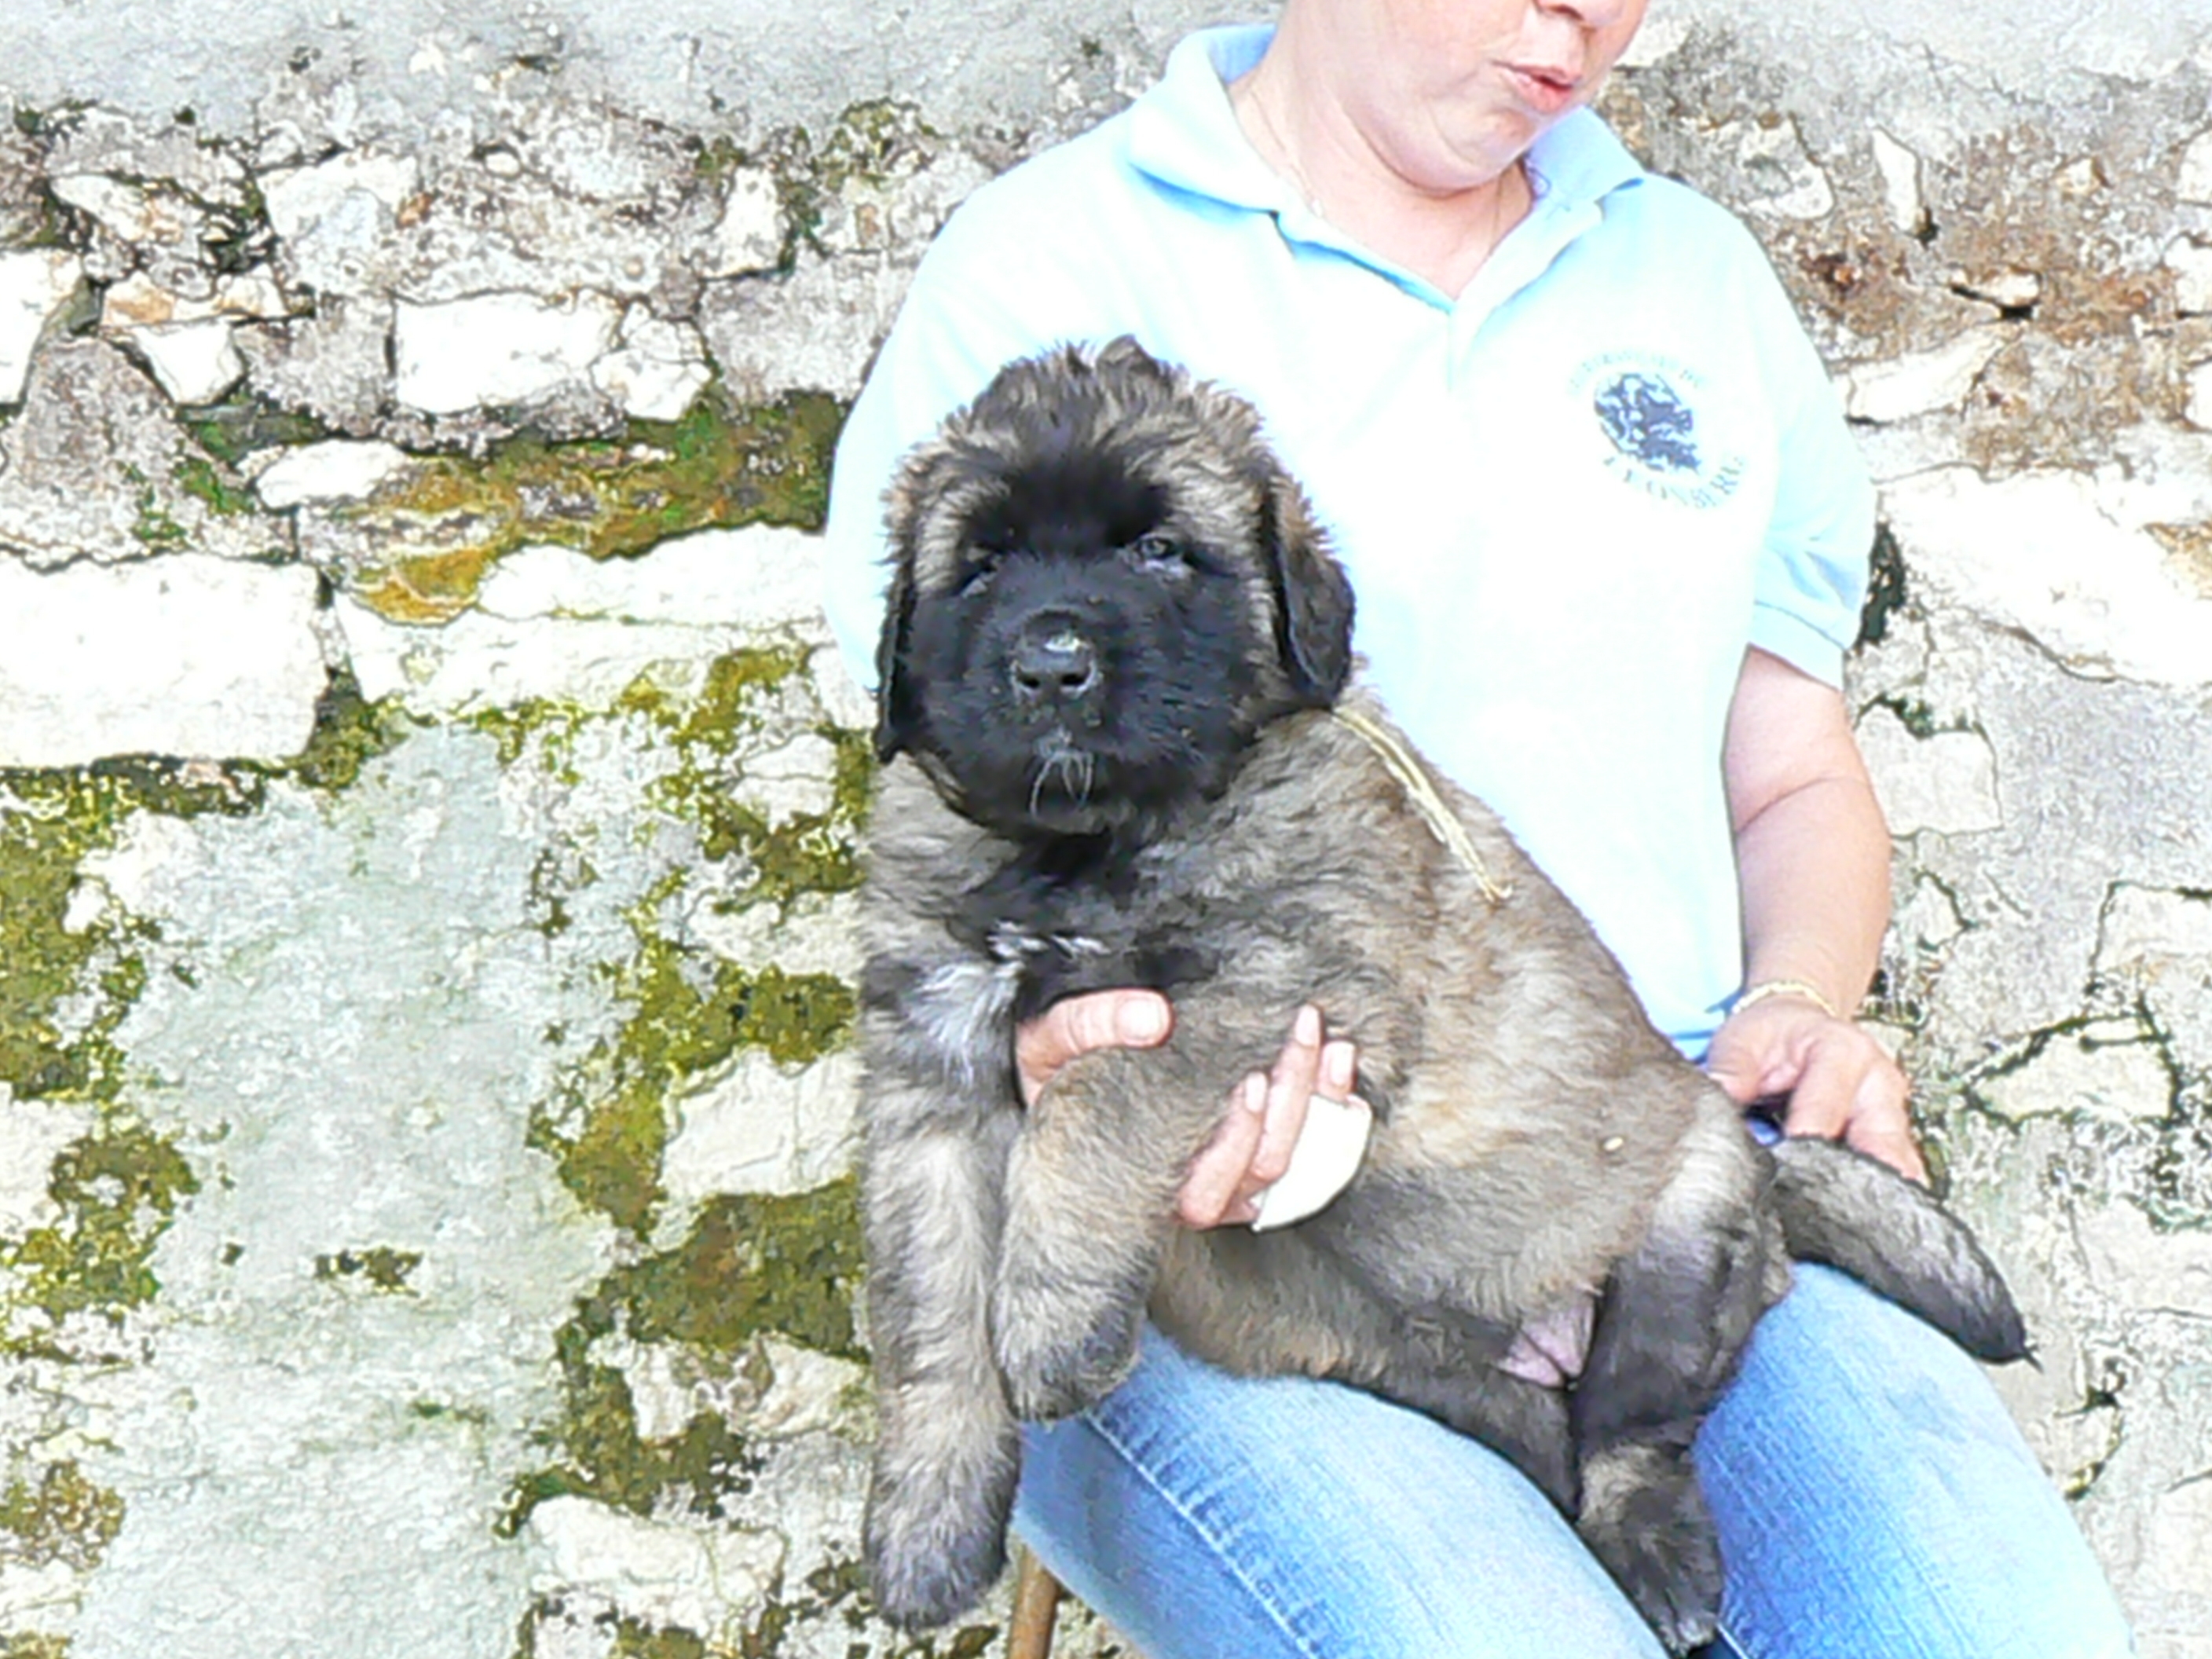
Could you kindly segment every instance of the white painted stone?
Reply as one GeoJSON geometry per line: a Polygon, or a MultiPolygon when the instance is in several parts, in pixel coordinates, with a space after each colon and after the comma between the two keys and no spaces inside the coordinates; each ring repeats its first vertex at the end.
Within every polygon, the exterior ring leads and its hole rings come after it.
{"type": "Polygon", "coordinates": [[[415,459],[396,447],[385,442],[331,440],[279,451],[255,477],[255,487],[265,506],[279,511],[307,503],[352,501],[366,498],[384,483],[413,465],[415,459]]]}
{"type": "Polygon", "coordinates": [[[858,980],[865,960],[857,930],[857,896],[843,894],[801,895],[787,912],[775,904],[757,903],[726,914],[704,906],[688,920],[692,934],[717,954],[750,969],[772,963],[792,974],[829,974],[849,981],[858,980]]]}
{"type": "Polygon", "coordinates": [[[499,292],[428,305],[398,302],[395,326],[398,397],[404,404],[434,413],[455,413],[479,406],[523,402],[589,376],[592,363],[611,349],[621,318],[620,302],[604,294],[584,291],[560,302],[520,292],[499,292]]]}
{"type": "Polygon", "coordinates": [[[102,892],[113,908],[129,915],[147,915],[157,907],[163,885],[180,873],[199,868],[200,844],[185,819],[155,812],[134,813],[118,828],[113,846],[88,853],[79,866],[79,881],[102,892]]]}
{"type": "Polygon", "coordinates": [[[1951,272],[1948,279],[1952,285],[1987,303],[2009,309],[2033,305],[2039,300],[2042,289],[2041,277],[2033,271],[2007,268],[1982,275],[1958,270],[1951,272]]]}
{"type": "Polygon", "coordinates": [[[1883,184],[1885,207],[1892,226],[1905,234],[1918,234],[1927,224],[1927,211],[1921,180],[1921,162],[1917,154],[1878,127],[1869,130],[1873,157],[1883,184]]]}
{"type": "Polygon", "coordinates": [[[283,239],[295,240],[313,228],[346,198],[356,192],[364,193],[392,215],[419,190],[420,168],[416,158],[344,152],[315,165],[270,173],[261,183],[270,224],[283,239]]]}
{"type": "Polygon", "coordinates": [[[1634,69],[1655,66],[1673,55],[1687,41],[1691,28],[1691,20],[1679,15],[1664,15],[1650,19],[1638,32],[1617,62],[1620,68],[1634,69]]]}
{"type": "Polygon", "coordinates": [[[1887,708],[1875,708],[1859,722],[1858,736],[1892,834],[1902,839],[1925,829],[1953,836],[1996,828],[2003,821],[1996,787],[1995,756],[1986,738],[1973,732],[1942,732],[1924,739],[1917,738],[1887,708]]]}
{"type": "Polygon", "coordinates": [[[416,626],[390,622],[349,599],[339,599],[335,612],[359,682],[369,698],[398,696],[411,711],[432,714],[470,714],[539,697],[605,708],[642,673],[672,665],[692,665],[701,670],[715,657],[763,641],[763,630],[739,622],[693,626],[671,623],[549,617],[515,621],[471,610],[440,626],[416,626]]]}
{"type": "Polygon", "coordinates": [[[726,380],[747,398],[769,398],[788,390],[815,389],[848,397],[857,393],[866,366],[891,325],[913,271],[910,261],[865,254],[825,260],[803,255],[791,275],[712,285],[702,299],[700,320],[709,347],[726,380]]]}
{"type": "Polygon", "coordinates": [[[811,1190],[848,1170],[854,1149],[853,1115],[859,1091],[858,1060],[850,1051],[839,1051],[804,1067],[783,1067],[757,1048],[744,1048],[728,1071],[703,1090],[678,1103],[679,1126],[665,1154],[663,1180],[671,1196],[680,1206],[729,1193],[795,1194],[811,1190]]]}
{"type": "Polygon", "coordinates": [[[740,764],[739,795],[745,803],[761,811],[773,823],[799,815],[827,813],[834,805],[833,780],[837,760],[837,749],[827,738],[808,732],[768,752],[745,757],[740,764]]]}
{"type": "Polygon", "coordinates": [[[43,1100],[17,1101],[7,1084],[0,1082],[0,1238],[21,1238],[30,1231],[52,1224],[61,1213],[47,1192],[53,1161],[64,1147],[92,1131],[98,1119],[92,1110],[43,1100]]]}
{"type": "Polygon", "coordinates": [[[866,252],[918,256],[958,204],[988,179],[989,173],[969,155],[950,149],[921,164],[879,178],[857,174],[848,178],[837,192],[823,201],[814,240],[833,255],[866,252]]]}
{"type": "Polygon", "coordinates": [[[2185,416],[2191,424],[2201,430],[2212,431],[2212,361],[2192,368],[2188,376],[2189,396],[2185,410],[2185,416]]]}
{"type": "Polygon", "coordinates": [[[744,167],[734,170],[729,179],[725,210],[713,232],[704,274],[712,277],[735,276],[773,269],[780,257],[782,241],[781,215],[774,174],[765,168],[744,167]]]}
{"type": "Polygon", "coordinates": [[[855,1391],[867,1381],[865,1368],[768,1333],[757,1337],[734,1367],[708,1365],[678,1342],[639,1343],[617,1331],[591,1344],[591,1361],[620,1369],[630,1394],[639,1437],[647,1441],[673,1437],[702,1413],[718,1417],[749,1437],[788,1439],[802,1433],[854,1431],[866,1409],[855,1410],[855,1391]]]}
{"type": "Polygon", "coordinates": [[[1939,950],[1962,933],[1965,927],[1954,901],[1935,882],[1916,882],[1909,896],[1899,906],[1893,921],[1899,940],[1917,950],[1939,950]]]}
{"type": "Polygon", "coordinates": [[[1719,135],[1733,142],[1737,163],[1753,190],[1740,204],[1748,213],[1806,221],[1824,216],[1835,206],[1832,187],[1803,147],[1794,123],[1785,119],[1770,125],[1753,120],[1734,122],[1719,135]]]}
{"type": "Polygon", "coordinates": [[[1976,1091],[1991,1110],[2014,1121],[2031,1116],[2079,1114],[2113,1121],[2162,1119],[2169,1111],[2173,1081],[2156,1049],[2141,1042],[2098,1046],[2068,1035],[2052,1038],[2041,1053],[2018,1070],[1989,1080],[1976,1091]]]}
{"type": "Polygon", "coordinates": [[[307,744],[326,676],[316,635],[316,573],[304,567],[270,568],[198,555],[174,555],[117,567],[76,566],[44,574],[0,560],[0,766],[64,767],[130,754],[287,760],[307,744]]]}
{"type": "Polygon", "coordinates": [[[289,312],[281,288],[264,273],[252,272],[219,278],[206,298],[182,295],[138,272],[111,286],[104,298],[100,325],[104,330],[120,331],[143,327],[201,322],[212,319],[244,320],[280,319],[289,312]]]}
{"type": "Polygon", "coordinates": [[[763,1337],[760,1348],[769,1371],[769,1383],[756,1403],[731,1413],[732,1423],[742,1432],[762,1438],[786,1438],[804,1433],[849,1429],[855,1415],[850,1406],[854,1392],[868,1379],[866,1370],[854,1363],[797,1345],[769,1333],[763,1337]]]}
{"type": "Polygon", "coordinates": [[[550,1593],[571,1585],[605,1595],[632,1619],[714,1636],[764,1597],[781,1569],[786,1545],[775,1533],[739,1529],[723,1522],[699,1531],[632,1516],[586,1498],[562,1495],[541,1503],[532,1511],[528,1529],[547,1553],[550,1571],[538,1577],[538,1588],[550,1593]]]}
{"type": "Polygon", "coordinates": [[[841,651],[830,648],[816,652],[810,665],[825,711],[835,724],[854,730],[871,729],[877,720],[873,697],[854,680],[841,651]]]}
{"type": "Polygon", "coordinates": [[[489,615],[515,619],[530,617],[603,618],[688,624],[712,617],[761,628],[812,625],[819,620],[820,538],[781,526],[704,530],[661,543],[641,558],[599,561],[569,549],[549,546],[526,547],[502,560],[482,585],[477,608],[489,615]]]}
{"type": "Polygon", "coordinates": [[[2154,973],[2170,963],[2187,959],[2212,960],[2212,901],[2175,891],[2148,889],[2130,884],[2116,888],[2101,919],[2095,963],[2100,973],[2130,971],[2154,973]]]}
{"type": "Polygon", "coordinates": [[[244,375],[246,365],[233,340],[230,324],[218,319],[204,321],[128,330],[125,337],[143,356],[155,378],[169,397],[180,404],[200,404],[216,402],[244,375]]]}
{"type": "Polygon", "coordinates": [[[1882,492],[1887,515],[1916,577],[1932,592],[1996,625],[2024,632],[2072,672],[2091,678],[2129,678],[2175,686],[2212,682],[2212,604],[2181,589],[2169,569],[2165,549],[2134,520],[2116,521],[2096,480],[2072,471],[2032,471],[1990,483],[1967,467],[1951,466],[1893,480],[1882,492]]]}
{"type": "Polygon", "coordinates": [[[53,177],[50,185],[58,198],[91,216],[112,234],[125,242],[196,246],[205,225],[205,216],[185,206],[179,198],[167,191],[156,191],[97,173],[71,173],[53,177]]]}
{"type": "Polygon", "coordinates": [[[39,1615],[52,1616],[74,1608],[82,1598],[84,1578],[60,1559],[34,1564],[0,1557],[0,1623],[23,1628],[45,1622],[39,1615]]]}
{"type": "Polygon", "coordinates": [[[2212,311],[2212,247],[2187,237],[2172,242],[2166,251],[2164,264],[2174,275],[2176,307],[2182,314],[2202,314],[2212,311]]]}
{"type": "Polygon", "coordinates": [[[36,249],[0,253],[0,405],[16,404],[22,398],[33,352],[42,336],[81,285],[83,275],[82,259],[64,250],[36,249]]]}
{"type": "Polygon", "coordinates": [[[592,366],[592,381],[635,419],[672,421],[681,417],[711,378],[702,340],[694,326],[662,321],[642,305],[632,305],[624,317],[618,349],[592,366]]]}
{"type": "Polygon", "coordinates": [[[2183,202],[2212,204],[2212,131],[2206,131],[2193,138],[2184,152],[2176,185],[2176,196],[2183,202]]]}
{"type": "Polygon", "coordinates": [[[1843,393],[1847,412],[1853,418],[1877,423],[1893,422],[1938,410],[1957,410],[1984,369],[2009,340],[2013,331],[1999,325],[1972,328],[1942,347],[1893,359],[1854,366],[1843,375],[1843,393]]]}

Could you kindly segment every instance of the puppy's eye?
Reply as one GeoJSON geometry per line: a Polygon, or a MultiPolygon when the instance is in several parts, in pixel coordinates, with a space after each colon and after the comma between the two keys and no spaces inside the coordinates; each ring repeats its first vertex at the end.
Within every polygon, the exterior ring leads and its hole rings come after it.
{"type": "Polygon", "coordinates": [[[1151,533],[1140,537],[1130,545],[1130,552],[1141,566],[1164,573],[1181,573],[1189,570],[1192,562],[1188,551],[1179,543],[1166,535],[1151,533]]]}

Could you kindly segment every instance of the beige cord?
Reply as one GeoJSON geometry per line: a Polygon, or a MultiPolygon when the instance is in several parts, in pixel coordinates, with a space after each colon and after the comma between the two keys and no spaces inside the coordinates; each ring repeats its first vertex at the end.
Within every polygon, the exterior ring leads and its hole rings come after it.
{"type": "Polygon", "coordinates": [[[1419,762],[1395,735],[1360,711],[1340,708],[1332,711],[1335,718],[1364,740],[1375,751],[1392,776],[1401,783],[1435,836],[1466,866],[1486,899],[1494,906],[1506,902],[1511,890],[1494,881],[1467,830],[1441,797],[1419,762]]]}

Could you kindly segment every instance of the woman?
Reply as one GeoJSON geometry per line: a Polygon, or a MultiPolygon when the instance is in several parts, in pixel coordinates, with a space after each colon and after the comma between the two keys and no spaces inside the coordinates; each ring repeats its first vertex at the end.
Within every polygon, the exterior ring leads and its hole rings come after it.
{"type": "MultiPolygon", "coordinates": [[[[1208,31],[1178,47],[1160,84],[1121,115],[979,191],[933,247],[842,441],[832,501],[830,614],[857,665],[869,661],[880,609],[880,495],[896,458],[1015,356],[1123,333],[1251,398],[1332,532],[1359,595],[1358,643],[1391,709],[1432,759],[1492,804],[1622,959],[1656,1023],[1741,1101],[1786,1094],[1788,1133],[1837,1135],[1919,1177],[1900,1072],[1846,1015],[1867,990],[1887,917],[1888,841],[1837,690],[1865,579],[1873,498],[1816,357],[1754,244],[1729,216],[1679,185],[1646,175],[1585,106],[1642,21],[1643,0],[1288,0],[1278,28],[1208,31]]],[[[1332,1384],[1221,1377],[1150,1334],[1137,1376],[1090,1414],[1031,1434],[1017,1524],[1058,1573],[1155,1659],[1654,1654],[1656,1643],[1560,1518],[1498,1457],[1425,1419],[1332,1384]]],[[[2096,1656],[2128,1650],[2121,1619],[2077,1532],[1975,1366],[1924,1327],[1835,1275],[1805,1268],[1698,1444],[1729,1567],[1725,1639],[1745,1656],[2096,1656]]],[[[1311,1097],[1348,1093],[1355,1057],[1305,1012],[1269,1078],[1243,1080],[1182,1196],[1188,1225],[1236,1224],[1285,1168],[1311,1097]]],[[[1017,1061],[1032,1099],[1060,1064],[1098,1045],[1161,1041],[1173,1011],[1133,991],[1067,1001],[1024,1030],[1017,1061]]]]}

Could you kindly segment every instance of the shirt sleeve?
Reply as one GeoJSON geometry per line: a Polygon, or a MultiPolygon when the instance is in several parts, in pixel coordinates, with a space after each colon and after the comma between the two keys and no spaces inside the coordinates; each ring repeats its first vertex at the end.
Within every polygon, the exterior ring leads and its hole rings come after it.
{"type": "Polygon", "coordinates": [[[1762,258],[1748,297],[1747,313],[1760,337],[1761,359],[1768,367],[1778,451],[1777,492],[1757,569],[1749,641],[1832,687],[1841,684],[1843,655],[1856,639],[1874,533],[1876,493],[1849,429],[1839,397],[1784,292],[1762,258]]]}

